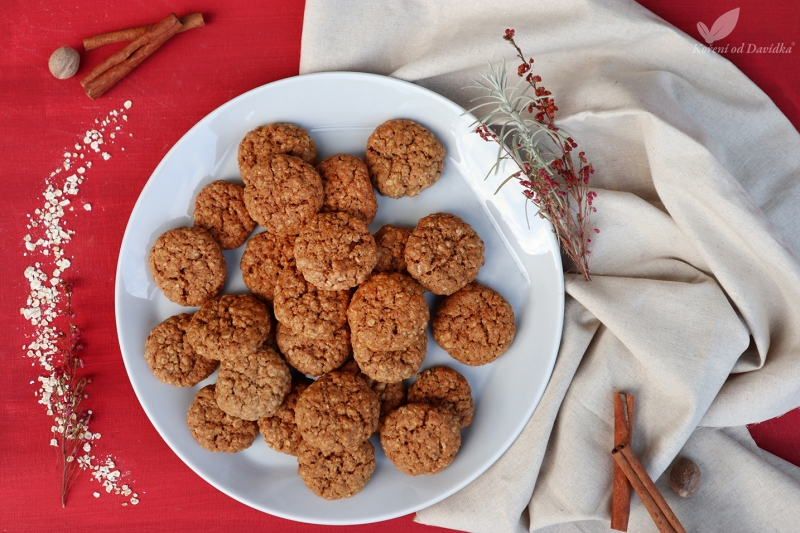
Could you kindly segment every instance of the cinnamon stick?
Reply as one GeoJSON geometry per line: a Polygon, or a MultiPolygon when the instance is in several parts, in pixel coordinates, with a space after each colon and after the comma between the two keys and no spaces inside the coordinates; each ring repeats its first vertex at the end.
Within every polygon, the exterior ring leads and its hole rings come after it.
{"type": "MultiPolygon", "coordinates": [[[[87,38],[83,40],[83,46],[86,51],[92,50],[106,45],[121,42],[130,42],[135,40],[154,27],[154,24],[109,32],[87,38]]],[[[179,33],[205,25],[202,13],[193,13],[179,18],[182,28],[177,32],[179,33]]]]}
{"type": "Polygon", "coordinates": [[[141,63],[176,33],[180,30],[181,25],[178,19],[173,13],[165,18],[127,46],[104,61],[89,73],[81,82],[87,95],[94,100],[102,95],[141,63]]]}
{"type": "Polygon", "coordinates": [[[623,471],[646,508],[661,533],[686,533],[683,527],[635,455],[628,446],[623,445],[615,447],[612,451],[612,456],[623,471]]]}
{"type": "Polygon", "coordinates": [[[629,446],[621,446],[617,448],[625,458],[666,517],[677,533],[687,533],[680,522],[640,462],[629,446]]]}
{"type": "MultiPolygon", "coordinates": [[[[611,529],[626,532],[628,526],[630,511],[631,486],[625,474],[616,462],[614,464],[612,494],[611,519],[611,529]]],[[[634,395],[618,392],[614,392],[614,446],[626,445],[630,446],[632,437],[634,405],[634,395]]]]}

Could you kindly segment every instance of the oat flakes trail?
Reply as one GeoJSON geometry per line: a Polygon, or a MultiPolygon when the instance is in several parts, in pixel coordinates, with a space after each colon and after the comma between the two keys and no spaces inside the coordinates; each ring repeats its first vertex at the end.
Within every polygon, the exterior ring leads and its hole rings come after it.
{"type": "MultiPolygon", "coordinates": [[[[29,257],[30,265],[23,271],[30,290],[25,305],[20,310],[23,317],[31,325],[27,337],[32,341],[21,348],[32,361],[32,367],[38,364],[45,374],[38,378],[39,388],[35,393],[39,403],[45,407],[48,416],[54,417],[54,403],[59,397],[54,393],[59,385],[53,358],[58,354],[57,330],[52,323],[58,315],[59,294],[58,285],[65,271],[71,267],[75,258],[67,249],[75,235],[75,231],[67,228],[67,212],[77,217],[82,207],[85,212],[91,212],[92,206],[80,197],[79,188],[92,172],[93,163],[111,160],[112,145],[124,151],[119,144],[123,137],[132,137],[134,133],[126,133],[128,114],[133,102],[127,100],[117,109],[113,109],[102,119],[95,119],[94,123],[72,147],[65,149],[62,160],[54,171],[44,180],[43,205],[28,215],[27,233],[23,238],[24,247],[23,256],[29,257]]],[[[139,504],[139,495],[129,485],[135,481],[123,482],[130,474],[117,469],[113,455],[100,458],[92,453],[102,435],[87,428],[84,437],[83,454],[76,459],[80,468],[89,471],[93,479],[100,483],[106,493],[124,496],[123,506],[139,504]]],[[[58,431],[58,422],[54,419],[54,431],[58,431]]],[[[94,498],[100,498],[100,492],[93,492],[94,498]]],[[[57,445],[56,439],[51,439],[50,444],[57,445]]]]}

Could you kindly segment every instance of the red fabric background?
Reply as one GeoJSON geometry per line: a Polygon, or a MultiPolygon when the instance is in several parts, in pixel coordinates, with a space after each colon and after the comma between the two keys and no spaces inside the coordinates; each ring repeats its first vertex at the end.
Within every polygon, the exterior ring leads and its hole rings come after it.
{"type": "MultiPolygon", "coordinates": [[[[229,530],[315,532],[332,528],[293,523],[252,510],[217,491],[188,469],[163,442],[142,411],[134,395],[120,357],[114,322],[113,288],[118,250],[130,211],[153,169],[176,141],[198,120],[231,98],[263,84],[297,74],[304,2],[296,0],[278,3],[242,0],[229,8],[211,0],[156,0],[91,2],[87,0],[33,1],[6,0],[0,25],[0,169],[0,241],[3,253],[0,268],[5,290],[0,303],[0,347],[5,369],[0,375],[0,421],[0,527],[4,531],[120,531],[229,530]],[[140,505],[123,507],[121,497],[105,495],[96,500],[91,494],[103,489],[84,472],[74,484],[66,510],[59,506],[56,451],[49,446],[51,420],[34,398],[35,381],[42,371],[23,355],[31,327],[19,314],[29,290],[22,272],[34,259],[23,256],[26,215],[41,205],[45,178],[61,163],[64,151],[82,139],[84,131],[126,100],[134,101],[127,129],[135,135],[124,139],[110,161],[98,164],[81,188],[80,197],[94,209],[65,216],[65,224],[78,232],[66,251],[75,258],[65,277],[74,281],[78,324],[86,330],[84,358],[91,378],[88,403],[95,413],[91,428],[102,435],[93,452],[99,457],[112,456],[141,500],[140,505]],[[154,22],[172,11],[180,15],[198,11],[205,13],[208,26],[174,38],[125,80],[98,101],[90,101],[83,93],[77,80],[119,45],[82,54],[82,67],[74,79],[57,81],[47,71],[47,58],[57,46],[68,45],[80,50],[81,38],[104,31],[154,22]]],[[[704,2],[645,0],[641,3],[697,39],[696,23],[703,20],[709,27],[720,14],[739,6],[743,10],[730,42],[769,44],[797,41],[800,4],[771,0],[767,2],[718,0],[704,2]]],[[[727,57],[761,86],[796,126],[800,128],[800,49],[788,55],[731,54],[727,57]]],[[[761,446],[799,465],[800,410],[750,429],[761,446]]],[[[433,531],[412,522],[411,516],[380,524],[381,531],[433,531]]],[[[378,525],[337,529],[372,532],[378,525]]]]}

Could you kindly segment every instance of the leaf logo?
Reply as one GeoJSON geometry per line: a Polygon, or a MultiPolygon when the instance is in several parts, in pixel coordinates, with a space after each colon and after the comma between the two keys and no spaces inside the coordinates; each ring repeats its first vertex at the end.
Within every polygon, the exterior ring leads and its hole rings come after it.
{"type": "Polygon", "coordinates": [[[736,8],[724,14],[717,19],[710,30],[706,26],[703,22],[698,22],[698,30],[702,36],[709,45],[728,36],[733,30],[737,24],[740,8],[736,8]]]}

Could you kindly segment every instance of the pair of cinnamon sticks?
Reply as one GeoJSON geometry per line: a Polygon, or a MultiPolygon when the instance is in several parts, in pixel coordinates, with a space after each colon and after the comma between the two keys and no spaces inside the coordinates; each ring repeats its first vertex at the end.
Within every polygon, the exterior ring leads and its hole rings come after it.
{"type": "Polygon", "coordinates": [[[101,96],[146,59],[176,33],[203,26],[205,24],[201,13],[195,13],[181,18],[171,14],[155,24],[107,33],[84,39],[84,47],[87,51],[108,44],[119,42],[131,41],[129,45],[115,53],[95,67],[81,82],[86,93],[90,98],[95,99],[101,96]]]}
{"type": "Polygon", "coordinates": [[[611,453],[615,462],[612,495],[611,528],[620,531],[627,531],[630,508],[631,486],[636,492],[661,533],[687,533],[630,447],[632,438],[634,403],[633,395],[617,392],[614,395],[614,448],[611,453]]]}

